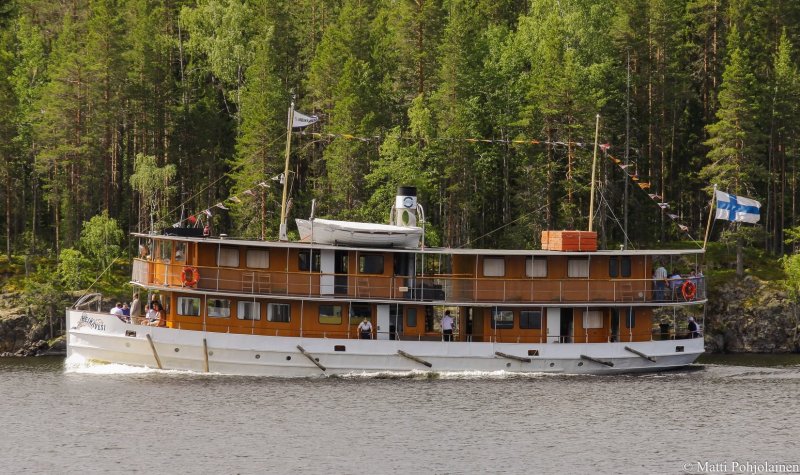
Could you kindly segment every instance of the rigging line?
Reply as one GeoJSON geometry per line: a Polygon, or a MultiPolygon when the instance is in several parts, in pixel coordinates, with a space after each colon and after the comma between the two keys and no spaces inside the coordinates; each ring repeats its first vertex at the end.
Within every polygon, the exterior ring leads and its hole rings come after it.
{"type": "Polygon", "coordinates": [[[599,195],[602,202],[608,209],[613,221],[619,226],[622,231],[624,238],[630,247],[632,247],[635,251],[636,247],[632,243],[629,238],[618,218],[615,214],[609,202],[603,193],[599,191],[599,195]]]}
{"type": "MultiPolygon", "coordinates": [[[[531,214],[536,213],[546,208],[548,204],[545,204],[538,208],[531,211],[527,213],[523,214],[516,219],[500,226],[488,232],[457,247],[455,249],[463,248],[468,245],[487,236],[496,232],[512,224],[531,214]]],[[[558,199],[562,200],[568,196],[568,192],[558,199]]]]}
{"type": "MultiPolygon", "coordinates": [[[[193,199],[199,195],[224,178],[228,176],[246,164],[244,162],[235,166],[230,170],[222,175],[217,179],[210,183],[199,191],[190,197],[185,200],[175,208],[168,212],[168,215],[170,215],[176,211],[182,206],[186,204],[193,199]]],[[[277,140],[281,139],[287,135],[284,133],[278,137],[271,142],[266,145],[265,148],[272,146],[277,140]]]]}
{"type": "Polygon", "coordinates": [[[105,268],[95,280],[83,293],[78,300],[79,301],[89,293],[89,292],[92,288],[100,279],[111,267],[115,262],[115,259],[112,259],[110,264],[105,268]]]}

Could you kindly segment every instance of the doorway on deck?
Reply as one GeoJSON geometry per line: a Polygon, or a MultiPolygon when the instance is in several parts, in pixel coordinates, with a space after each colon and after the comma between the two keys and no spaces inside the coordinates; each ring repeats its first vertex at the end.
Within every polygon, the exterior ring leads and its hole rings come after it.
{"type": "Polygon", "coordinates": [[[346,295],[348,291],[348,252],[346,251],[336,250],[334,260],[334,293],[338,295],[346,295]]]}
{"type": "Polygon", "coordinates": [[[565,343],[572,343],[573,331],[573,308],[560,308],[560,342],[565,343]]]}

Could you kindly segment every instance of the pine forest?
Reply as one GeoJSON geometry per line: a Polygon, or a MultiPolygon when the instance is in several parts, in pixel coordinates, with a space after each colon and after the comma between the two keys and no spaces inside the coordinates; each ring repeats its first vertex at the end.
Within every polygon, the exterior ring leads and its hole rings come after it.
{"type": "Polygon", "coordinates": [[[704,239],[712,187],[757,199],[762,203],[760,226],[714,227],[713,240],[728,238],[777,256],[790,252],[787,242],[799,220],[800,1],[780,0],[5,0],[0,7],[0,226],[5,255],[45,256],[62,263],[102,260],[91,243],[113,241],[120,253],[134,252],[129,232],[149,232],[188,219],[209,220],[216,233],[273,240],[278,235],[289,104],[320,121],[291,135],[289,230],[295,217],[307,217],[316,198],[316,216],[386,223],[397,185],[416,186],[427,215],[427,242],[442,246],[537,248],[541,229],[584,229],[588,221],[590,175],[599,115],[596,228],[606,248],[704,239]],[[108,224],[112,237],[92,236],[108,224]]]}

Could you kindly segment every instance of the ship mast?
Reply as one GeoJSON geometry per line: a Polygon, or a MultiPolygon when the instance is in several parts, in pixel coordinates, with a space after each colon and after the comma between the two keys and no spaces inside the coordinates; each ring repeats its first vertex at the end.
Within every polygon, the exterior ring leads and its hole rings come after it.
{"type": "Polygon", "coordinates": [[[285,153],[285,168],[283,174],[283,187],[279,233],[279,240],[284,241],[288,240],[287,234],[286,213],[287,196],[289,167],[291,144],[291,137],[295,104],[293,99],[288,112],[287,127],[287,139],[285,153]]]}
{"type": "Polygon", "coordinates": [[[590,199],[589,218],[588,231],[593,231],[594,198],[595,192],[595,186],[596,168],[598,143],[600,115],[597,114],[596,119],[596,125],[594,149],[591,176],[590,199]]]}

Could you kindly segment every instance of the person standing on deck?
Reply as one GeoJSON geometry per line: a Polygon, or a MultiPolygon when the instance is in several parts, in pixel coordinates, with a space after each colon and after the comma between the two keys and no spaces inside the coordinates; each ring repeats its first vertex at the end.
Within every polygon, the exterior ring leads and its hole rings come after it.
{"type": "Polygon", "coordinates": [[[132,303],[131,301],[130,309],[131,323],[137,323],[140,316],[141,318],[142,310],[142,306],[141,302],[139,298],[139,293],[134,293],[132,303]]]}
{"type": "Polygon", "coordinates": [[[362,322],[358,326],[358,331],[360,339],[364,339],[369,340],[372,336],[372,326],[370,321],[365,317],[362,322]]]}
{"type": "Polygon", "coordinates": [[[444,315],[441,321],[442,332],[443,336],[443,341],[453,341],[453,319],[450,314],[450,310],[446,310],[444,315]]]}
{"type": "Polygon", "coordinates": [[[667,271],[660,263],[653,273],[654,289],[654,300],[659,301],[664,300],[664,292],[666,285],[668,277],[667,271]]]}
{"type": "Polygon", "coordinates": [[[690,338],[696,338],[700,336],[699,331],[699,327],[697,323],[694,318],[690,316],[688,319],[688,329],[690,338]]]}

